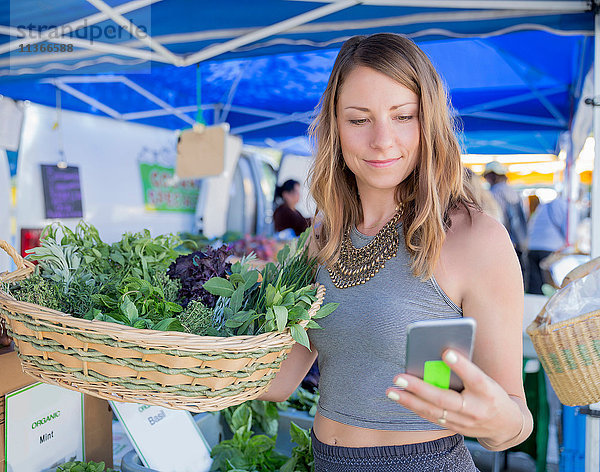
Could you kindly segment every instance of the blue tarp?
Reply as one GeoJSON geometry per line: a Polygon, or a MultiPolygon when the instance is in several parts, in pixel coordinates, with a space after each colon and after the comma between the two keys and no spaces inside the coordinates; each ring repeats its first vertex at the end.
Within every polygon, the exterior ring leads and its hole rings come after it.
{"type": "MultiPolygon", "coordinates": [[[[439,9],[357,5],[317,19],[286,32],[263,38],[200,63],[202,104],[218,105],[203,112],[208,123],[224,118],[246,143],[263,144],[267,140],[279,141],[306,134],[310,115],[323,91],[337,51],[342,41],[353,35],[389,31],[407,34],[416,40],[433,61],[446,82],[463,130],[464,150],[474,153],[556,152],[558,135],[569,128],[585,76],[593,59],[593,14],[589,12],[550,14],[494,9],[494,0],[483,0],[491,10],[439,9]],[[298,114],[296,120],[266,127],[291,114],[298,114]],[[220,111],[230,99],[232,107],[225,116],[220,111]]],[[[52,106],[56,105],[56,87],[46,80],[57,77],[79,78],[83,75],[111,74],[126,77],[173,107],[183,107],[188,117],[196,116],[197,66],[181,67],[122,56],[95,53],[84,57],[78,47],[73,55],[46,53],[46,62],[32,62],[34,54],[17,51],[0,55],[0,93],[15,99],[28,100],[52,106]]],[[[323,6],[326,2],[280,1],[246,1],[192,2],[181,0],[166,0],[124,15],[178,55],[186,55],[323,6]]],[[[48,3],[32,0],[13,0],[10,11],[0,10],[0,24],[21,27],[58,26],[98,11],[82,0],[64,0],[48,3]]],[[[121,114],[159,109],[157,105],[121,82],[67,84],[121,114]]],[[[105,115],[101,110],[65,92],[61,92],[62,108],[105,115]]],[[[191,126],[174,115],[137,119],[133,121],[174,129],[191,126]]],[[[94,25],[102,35],[97,41],[135,45],[130,36],[112,39],[105,34],[112,20],[94,25]]],[[[92,27],[70,34],[78,39],[89,38],[93,33],[92,27]]],[[[0,36],[0,47],[16,37],[0,36]]],[[[127,3],[121,0],[105,2],[114,7],[127,3]]]]}

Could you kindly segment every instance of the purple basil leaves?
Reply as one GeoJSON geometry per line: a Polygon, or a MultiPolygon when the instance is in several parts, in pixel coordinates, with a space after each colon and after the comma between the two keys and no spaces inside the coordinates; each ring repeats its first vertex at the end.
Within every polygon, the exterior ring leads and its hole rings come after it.
{"type": "Polygon", "coordinates": [[[188,255],[179,256],[171,265],[167,273],[172,279],[179,279],[181,282],[181,289],[179,293],[181,305],[186,307],[191,300],[200,300],[206,307],[214,308],[219,297],[209,293],[201,286],[212,277],[219,277],[226,278],[226,275],[231,273],[231,264],[225,261],[233,253],[229,246],[222,246],[216,249],[209,246],[202,251],[197,251],[188,255]]]}

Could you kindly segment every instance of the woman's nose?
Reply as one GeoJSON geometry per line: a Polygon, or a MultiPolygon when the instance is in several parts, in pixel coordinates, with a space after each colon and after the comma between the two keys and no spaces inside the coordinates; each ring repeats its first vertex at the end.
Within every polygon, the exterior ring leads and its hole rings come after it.
{"type": "Polygon", "coordinates": [[[394,139],[393,131],[390,123],[383,121],[379,121],[374,124],[372,128],[371,140],[370,145],[373,149],[388,149],[393,145],[394,139]]]}

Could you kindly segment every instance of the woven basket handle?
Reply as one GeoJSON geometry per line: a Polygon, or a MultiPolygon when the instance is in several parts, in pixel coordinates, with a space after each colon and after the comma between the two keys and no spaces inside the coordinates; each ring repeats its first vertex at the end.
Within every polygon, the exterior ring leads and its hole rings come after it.
{"type": "Polygon", "coordinates": [[[0,281],[7,282],[11,282],[21,280],[28,277],[34,271],[35,265],[31,262],[26,260],[7,242],[1,239],[0,240],[0,248],[4,250],[12,259],[17,267],[16,271],[10,272],[6,272],[0,273],[0,281]]]}
{"type": "MultiPolygon", "coordinates": [[[[568,273],[562,282],[561,289],[568,285],[569,283],[582,278],[594,271],[600,269],[600,257],[588,261],[588,262],[577,267],[568,273]]],[[[535,319],[525,331],[529,334],[530,330],[534,330],[545,323],[548,325],[549,318],[546,310],[546,306],[553,297],[551,297],[546,303],[535,319]]],[[[557,296],[561,296],[561,293],[554,295],[557,296]]]]}
{"type": "Polygon", "coordinates": [[[565,287],[565,286],[574,281],[584,277],[590,273],[596,270],[600,270],[600,257],[591,260],[586,263],[579,266],[569,272],[565,277],[562,283],[561,288],[565,287]]]}
{"type": "Polygon", "coordinates": [[[546,307],[550,299],[548,299],[544,305],[540,312],[536,317],[526,329],[526,333],[531,336],[535,330],[544,324],[548,325],[550,323],[546,323],[548,320],[548,316],[546,311],[546,307]]]}
{"type": "MultiPolygon", "coordinates": [[[[317,313],[320,308],[322,304],[325,293],[325,286],[318,283],[317,288],[317,302],[313,304],[309,310],[308,314],[310,319],[317,313]]],[[[310,320],[303,320],[298,323],[303,327],[307,327],[306,326],[310,320]]]]}

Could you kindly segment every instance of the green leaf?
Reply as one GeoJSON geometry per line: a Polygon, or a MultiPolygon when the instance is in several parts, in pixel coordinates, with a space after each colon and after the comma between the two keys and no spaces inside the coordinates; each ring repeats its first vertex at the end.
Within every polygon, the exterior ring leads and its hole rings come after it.
{"type": "Polygon", "coordinates": [[[114,308],[117,304],[115,300],[113,298],[106,295],[100,294],[92,294],[92,299],[96,304],[100,304],[110,308],[114,308]]]}
{"type": "Polygon", "coordinates": [[[318,323],[311,319],[307,324],[306,327],[306,329],[323,329],[318,323]]]}
{"type": "Polygon", "coordinates": [[[290,252],[290,247],[286,244],[277,254],[277,260],[281,267],[282,266],[283,266],[290,252]]]}
{"type": "Polygon", "coordinates": [[[290,325],[291,334],[294,340],[305,347],[310,350],[310,342],[307,334],[305,329],[300,326],[296,324],[290,325]]]}
{"type": "Polygon", "coordinates": [[[246,291],[248,290],[255,285],[258,281],[259,276],[259,272],[256,270],[252,270],[247,272],[244,276],[245,281],[244,284],[244,290],[246,291]]]}
{"type": "Polygon", "coordinates": [[[153,325],[152,329],[162,331],[179,331],[183,332],[184,329],[180,322],[177,318],[166,318],[153,325]]]}
{"type": "Polygon", "coordinates": [[[289,307],[293,306],[295,303],[295,295],[293,292],[289,292],[287,293],[286,293],[281,304],[284,306],[289,307]]]}
{"type": "Polygon", "coordinates": [[[128,295],[125,295],[121,304],[120,305],[120,309],[122,313],[126,315],[131,324],[135,319],[139,317],[138,310],[134,304],[130,299],[128,295]]]}
{"type": "Polygon", "coordinates": [[[178,313],[183,311],[183,308],[179,304],[171,302],[165,302],[165,306],[168,310],[169,311],[174,313],[178,313]]]}
{"type": "Polygon", "coordinates": [[[252,418],[252,413],[250,407],[243,403],[236,408],[232,415],[230,427],[234,432],[241,428],[248,428],[245,430],[250,431],[252,418]]]}
{"type": "Polygon", "coordinates": [[[277,324],[278,331],[282,331],[285,329],[288,319],[288,311],[286,307],[280,306],[274,306],[273,308],[277,324]]]}
{"type": "Polygon", "coordinates": [[[276,293],[276,289],[275,288],[272,284],[268,284],[267,288],[266,289],[266,304],[267,306],[271,306],[273,305],[273,301],[276,293]]]}
{"type": "Polygon", "coordinates": [[[296,470],[296,465],[298,460],[297,457],[290,457],[287,462],[281,467],[279,472],[295,472],[296,470]]]}
{"type": "Polygon", "coordinates": [[[272,305],[281,305],[283,300],[283,297],[280,292],[276,292],[273,299],[272,305]]]}
{"type": "Polygon", "coordinates": [[[229,277],[229,281],[236,286],[239,284],[243,284],[244,282],[244,278],[241,274],[237,273],[232,273],[229,277]]]}
{"type": "Polygon", "coordinates": [[[238,261],[231,265],[232,276],[234,274],[240,274],[241,272],[242,266],[240,262],[238,261]]]}
{"type": "Polygon", "coordinates": [[[233,293],[231,297],[230,305],[229,305],[233,312],[236,313],[239,311],[242,305],[243,301],[244,288],[243,286],[239,286],[233,293]]]}
{"type": "Polygon", "coordinates": [[[297,305],[292,307],[289,311],[289,318],[291,321],[304,320],[308,320],[309,318],[308,311],[307,309],[297,305]]]}
{"type": "Polygon", "coordinates": [[[263,434],[252,437],[248,442],[247,447],[251,450],[253,455],[259,454],[263,454],[268,451],[275,447],[275,441],[269,437],[263,434]]]}
{"type": "Polygon", "coordinates": [[[298,426],[292,421],[290,424],[290,434],[291,440],[297,444],[301,447],[309,447],[310,443],[310,437],[307,430],[302,429],[298,426]]]}
{"type": "Polygon", "coordinates": [[[315,319],[323,318],[327,316],[333,312],[339,305],[339,303],[328,303],[320,308],[317,312],[312,318],[315,319]]]}
{"type": "Polygon", "coordinates": [[[210,293],[214,295],[225,297],[231,297],[234,291],[234,287],[230,281],[226,279],[218,277],[213,277],[203,284],[203,288],[210,293]]]}
{"type": "Polygon", "coordinates": [[[301,301],[305,303],[309,306],[311,306],[314,300],[310,297],[307,295],[303,295],[299,297],[298,301],[301,301]]]}

